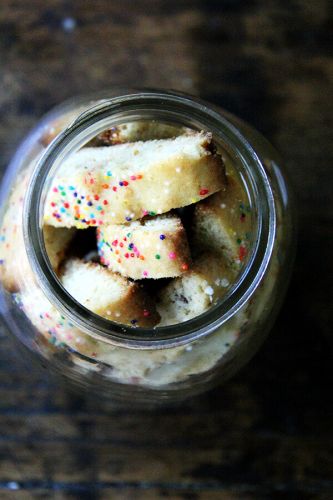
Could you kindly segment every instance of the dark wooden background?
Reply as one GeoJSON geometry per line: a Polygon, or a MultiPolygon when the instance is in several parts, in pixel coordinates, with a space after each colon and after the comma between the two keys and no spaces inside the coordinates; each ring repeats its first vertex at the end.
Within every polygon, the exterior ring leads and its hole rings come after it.
{"type": "Polygon", "coordinates": [[[332,409],[332,285],[333,239],[332,210],[333,114],[332,3],[327,0],[268,0],[162,1],[98,0],[90,1],[0,0],[0,166],[3,170],[19,142],[37,119],[53,105],[72,95],[106,88],[115,84],[172,88],[199,95],[221,105],[252,123],[270,139],[284,156],[297,195],[299,211],[299,245],[294,275],[286,301],[273,332],[258,355],[228,384],[176,409],[148,413],[116,410],[108,413],[92,408],[83,400],[71,397],[49,380],[26,367],[11,348],[5,335],[1,335],[0,374],[0,498],[113,499],[207,499],[236,500],[287,499],[324,500],[333,498],[332,409]]]}

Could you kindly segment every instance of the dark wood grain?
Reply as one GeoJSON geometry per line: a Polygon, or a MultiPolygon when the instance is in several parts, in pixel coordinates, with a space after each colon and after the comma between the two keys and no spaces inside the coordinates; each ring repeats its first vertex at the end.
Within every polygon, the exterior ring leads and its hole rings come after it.
{"type": "Polygon", "coordinates": [[[333,149],[332,52],[332,4],[327,0],[311,2],[266,0],[176,1],[82,1],[2,0],[0,6],[0,166],[2,171],[28,129],[53,105],[72,95],[103,89],[113,85],[175,88],[207,98],[254,124],[282,152],[296,193],[299,216],[299,245],[294,274],[286,301],[271,336],[255,359],[230,383],[178,408],[149,413],[119,410],[97,410],[89,402],[69,394],[43,374],[33,372],[18,357],[4,334],[0,340],[0,498],[32,498],[153,499],[157,498],[224,500],[285,499],[326,500],[333,498],[332,407],[331,371],[332,351],[333,201],[332,178],[333,149]]]}

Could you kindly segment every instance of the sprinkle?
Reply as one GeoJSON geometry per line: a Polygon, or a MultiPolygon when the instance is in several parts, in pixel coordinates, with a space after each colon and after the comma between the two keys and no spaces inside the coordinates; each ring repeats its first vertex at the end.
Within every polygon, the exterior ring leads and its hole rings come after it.
{"type": "Polygon", "coordinates": [[[226,208],[226,204],[224,203],[223,202],[220,206],[220,208],[225,209],[226,208]]]}
{"type": "Polygon", "coordinates": [[[95,193],[94,198],[97,202],[99,200],[99,196],[96,194],[95,193]]]}
{"type": "Polygon", "coordinates": [[[87,205],[89,206],[93,206],[93,203],[90,201],[88,201],[87,205]]]}
{"type": "Polygon", "coordinates": [[[124,219],[127,219],[125,220],[129,222],[133,219],[132,218],[128,216],[124,219]]]}
{"type": "Polygon", "coordinates": [[[103,200],[103,205],[107,205],[108,203],[108,201],[107,200],[103,200]]]}
{"type": "Polygon", "coordinates": [[[65,208],[69,208],[70,206],[68,202],[65,202],[64,205],[65,208]]]}
{"type": "Polygon", "coordinates": [[[181,270],[187,271],[189,267],[187,263],[183,263],[185,264],[182,264],[181,268],[183,269],[181,270]]]}
{"type": "Polygon", "coordinates": [[[103,190],[104,189],[108,189],[109,188],[109,184],[105,184],[107,183],[103,184],[102,185],[103,190]]]}
{"type": "Polygon", "coordinates": [[[112,186],[114,187],[112,188],[115,193],[117,191],[117,187],[116,186],[112,186]]]}
{"type": "Polygon", "coordinates": [[[247,254],[247,250],[244,246],[240,246],[239,251],[239,260],[242,261],[246,255],[247,254]]]}
{"type": "Polygon", "coordinates": [[[132,319],[131,322],[131,324],[135,325],[138,321],[137,319],[132,319]]]}
{"type": "Polygon", "coordinates": [[[148,276],[148,271],[143,271],[143,276],[146,277],[148,276]]]}
{"type": "Polygon", "coordinates": [[[204,290],[204,291],[207,295],[212,296],[214,294],[214,290],[211,286],[207,286],[204,290]]]}
{"type": "Polygon", "coordinates": [[[159,236],[160,240],[163,240],[167,237],[163,234],[162,234],[159,236]]]}
{"type": "Polygon", "coordinates": [[[133,176],[130,176],[130,180],[136,181],[134,180],[136,180],[136,176],[135,175],[131,175],[133,176]]]}
{"type": "Polygon", "coordinates": [[[180,167],[176,167],[176,170],[175,168],[176,173],[180,173],[181,169],[180,167]]]}
{"type": "Polygon", "coordinates": [[[156,254],[155,257],[155,259],[159,260],[161,257],[159,254],[156,254]]]}
{"type": "Polygon", "coordinates": [[[168,255],[171,260],[173,260],[177,257],[176,256],[175,252],[170,252],[169,255],[168,255]]]}
{"type": "Polygon", "coordinates": [[[209,190],[205,188],[201,188],[199,192],[200,196],[203,196],[209,193],[209,190]]]}
{"type": "Polygon", "coordinates": [[[109,177],[113,176],[112,175],[111,171],[107,171],[106,175],[109,177]]]}
{"type": "Polygon", "coordinates": [[[244,222],[246,217],[246,214],[245,213],[241,213],[240,220],[242,222],[244,222]]]}
{"type": "Polygon", "coordinates": [[[140,255],[140,260],[145,260],[144,256],[142,255],[140,255]]]}
{"type": "Polygon", "coordinates": [[[149,311],[145,309],[144,308],[143,315],[145,317],[149,317],[151,315],[150,311],[149,311]]]}

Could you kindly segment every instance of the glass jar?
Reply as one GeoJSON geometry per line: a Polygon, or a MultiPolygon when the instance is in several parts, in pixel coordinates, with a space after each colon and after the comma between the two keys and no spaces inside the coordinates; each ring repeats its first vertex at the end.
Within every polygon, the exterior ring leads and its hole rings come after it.
{"type": "Polygon", "coordinates": [[[66,383],[112,401],[142,404],[174,403],[197,394],[228,379],[253,356],[271,327],[285,293],[292,264],[294,232],[290,194],[278,155],[269,143],[256,131],[229,113],[192,97],[172,92],[144,91],[108,92],[103,94],[75,99],[56,108],[47,115],[26,138],[11,162],[2,182],[1,199],[2,207],[0,253],[2,273],[1,311],[8,329],[27,353],[35,355],[46,369],[65,378],[66,383]],[[72,153],[105,129],[143,120],[152,123],[162,122],[172,126],[210,131],[218,148],[237,171],[247,192],[253,219],[252,237],[247,259],[237,279],[223,299],[199,316],[175,325],[153,328],[136,328],[119,324],[96,315],[81,305],[62,287],[47,258],[42,233],[41,214],[46,188],[59,164],[72,153]]]}

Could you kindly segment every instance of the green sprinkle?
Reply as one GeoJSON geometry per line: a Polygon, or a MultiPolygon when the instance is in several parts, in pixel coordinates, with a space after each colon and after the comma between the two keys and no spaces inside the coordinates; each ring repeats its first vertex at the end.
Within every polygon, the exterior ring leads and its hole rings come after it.
{"type": "Polygon", "coordinates": [[[241,244],[241,239],[239,238],[236,240],[238,244],[241,244]]]}
{"type": "Polygon", "coordinates": [[[65,190],[64,192],[63,190],[61,193],[62,196],[65,196],[66,194],[65,190]]]}
{"type": "Polygon", "coordinates": [[[155,257],[158,261],[161,257],[159,254],[156,254],[155,257]]]}
{"type": "Polygon", "coordinates": [[[150,212],[149,213],[150,216],[155,216],[156,214],[157,213],[152,211],[150,212]]]}
{"type": "Polygon", "coordinates": [[[129,238],[132,236],[131,233],[127,233],[126,237],[127,236],[129,238]]]}

